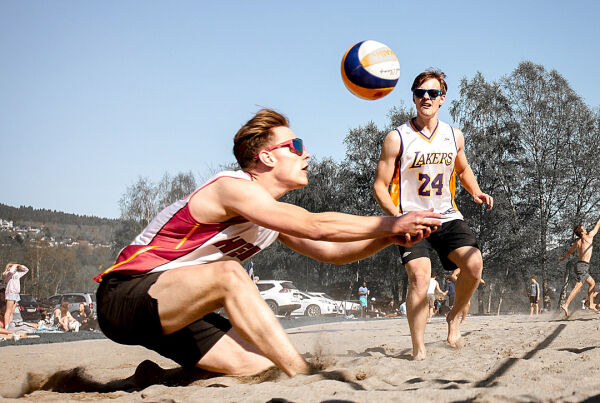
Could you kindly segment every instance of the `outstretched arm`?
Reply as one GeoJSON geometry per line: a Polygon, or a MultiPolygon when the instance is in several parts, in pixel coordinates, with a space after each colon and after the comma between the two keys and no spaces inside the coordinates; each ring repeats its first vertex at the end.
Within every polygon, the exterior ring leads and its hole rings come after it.
{"type": "Polygon", "coordinates": [[[593,237],[597,234],[600,229],[600,219],[599,219],[594,227],[588,234],[589,236],[593,237]]]}
{"type": "Polygon", "coordinates": [[[442,291],[440,287],[438,282],[436,280],[436,289],[435,291],[442,295],[447,295],[448,293],[448,291],[442,291]]]}
{"type": "MultiPolygon", "coordinates": [[[[279,240],[291,249],[297,252],[317,260],[338,265],[349,263],[365,258],[394,243],[409,247],[420,241],[431,233],[431,229],[427,229],[415,236],[402,235],[382,238],[370,239],[348,242],[334,242],[314,240],[305,238],[296,237],[288,234],[280,233],[279,240]]],[[[413,216],[423,215],[429,212],[411,212],[398,219],[413,219],[413,216]]]]}
{"type": "Polygon", "coordinates": [[[559,257],[559,261],[563,261],[565,259],[576,250],[577,244],[578,243],[574,243],[571,247],[566,253],[565,255],[560,258],[559,257]]]}
{"type": "Polygon", "coordinates": [[[474,202],[480,204],[487,204],[488,210],[493,208],[493,197],[481,191],[473,172],[467,160],[464,150],[464,137],[462,133],[459,129],[453,129],[456,135],[457,149],[458,149],[455,164],[455,169],[458,177],[462,185],[468,193],[472,195],[474,202]]]}
{"type": "Polygon", "coordinates": [[[298,206],[277,201],[264,187],[255,182],[230,178],[222,178],[210,186],[209,192],[205,193],[198,192],[190,201],[190,209],[194,218],[200,222],[222,222],[237,216],[241,216],[256,224],[294,237],[325,241],[344,242],[388,237],[398,235],[416,236],[421,232],[436,228],[441,225],[441,215],[429,211],[421,212],[406,217],[360,216],[334,212],[312,213],[298,206]],[[212,210],[212,214],[207,219],[206,210],[212,210]]]}

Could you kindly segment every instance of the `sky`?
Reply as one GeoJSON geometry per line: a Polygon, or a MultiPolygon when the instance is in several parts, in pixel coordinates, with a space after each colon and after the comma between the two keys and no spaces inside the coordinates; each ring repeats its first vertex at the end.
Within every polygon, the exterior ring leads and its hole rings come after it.
{"type": "MultiPolygon", "coordinates": [[[[212,1],[0,1],[0,158],[0,203],[17,207],[21,205],[112,219],[120,216],[119,199],[141,176],[156,182],[166,173],[193,172],[198,179],[206,179],[221,166],[233,162],[232,139],[237,130],[262,107],[274,108],[289,117],[291,126],[313,157],[343,160],[345,153],[344,139],[349,131],[372,121],[381,128],[387,127],[389,110],[396,106],[412,106],[410,87],[415,76],[431,66],[447,73],[448,92],[446,106],[456,99],[460,80],[481,72],[489,82],[510,74],[524,60],[557,70],[592,109],[599,107],[600,81],[595,70],[600,66],[600,2],[589,0],[571,2],[559,1],[398,1],[212,1]],[[367,38],[389,45],[400,61],[401,75],[395,89],[386,98],[370,101],[357,98],[344,87],[340,74],[340,62],[347,48],[367,38]]],[[[439,119],[453,123],[446,107],[441,109],[439,119]]]]}

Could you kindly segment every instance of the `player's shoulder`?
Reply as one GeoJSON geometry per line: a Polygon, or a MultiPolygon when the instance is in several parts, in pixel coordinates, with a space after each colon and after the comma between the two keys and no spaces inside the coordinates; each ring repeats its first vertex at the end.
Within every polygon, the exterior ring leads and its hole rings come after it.
{"type": "Polygon", "coordinates": [[[250,185],[253,184],[253,179],[251,174],[247,172],[240,170],[235,171],[222,171],[216,174],[207,181],[201,188],[213,185],[222,186],[245,186],[246,184],[250,185]]]}
{"type": "Polygon", "coordinates": [[[412,127],[410,119],[404,123],[396,127],[387,133],[386,140],[393,141],[402,141],[402,136],[405,136],[413,132],[414,130],[412,127]]]}
{"type": "Polygon", "coordinates": [[[245,196],[249,192],[256,192],[256,188],[257,184],[249,173],[240,170],[238,171],[223,171],[214,175],[195,191],[191,198],[191,202],[196,202],[200,199],[202,199],[207,196],[212,195],[211,197],[220,197],[224,196],[230,198],[236,198],[237,195],[245,196]]]}
{"type": "Polygon", "coordinates": [[[410,119],[393,129],[392,132],[395,132],[399,134],[405,132],[410,132],[414,131],[413,127],[411,123],[412,119],[410,119]]]}
{"type": "Polygon", "coordinates": [[[453,125],[448,124],[448,125],[451,129],[455,135],[456,136],[464,136],[462,130],[460,128],[452,126],[453,125]]]}

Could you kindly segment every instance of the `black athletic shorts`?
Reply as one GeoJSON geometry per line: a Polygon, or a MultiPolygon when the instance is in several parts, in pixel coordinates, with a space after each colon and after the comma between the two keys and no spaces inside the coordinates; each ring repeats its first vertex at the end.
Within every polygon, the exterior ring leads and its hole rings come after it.
{"type": "Polygon", "coordinates": [[[134,276],[114,274],[105,276],[102,281],[97,291],[97,313],[99,326],[105,335],[112,340],[118,343],[130,345],[141,345],[171,359],[184,367],[193,367],[231,327],[228,320],[217,314],[211,313],[176,332],[168,335],[163,335],[158,310],[158,302],[147,293],[149,289],[163,272],[159,272],[134,276]]]}
{"type": "Polygon", "coordinates": [[[585,282],[590,275],[589,272],[589,263],[584,261],[579,261],[576,263],[575,270],[575,277],[577,282],[585,282]]]}
{"type": "Polygon", "coordinates": [[[448,255],[454,250],[466,246],[472,246],[478,248],[477,240],[468,226],[463,220],[457,219],[444,223],[427,238],[414,245],[413,247],[407,248],[399,245],[400,254],[402,263],[405,264],[414,259],[424,257],[431,259],[431,254],[435,249],[443,266],[445,271],[451,271],[457,268],[456,264],[449,260],[448,255]]]}

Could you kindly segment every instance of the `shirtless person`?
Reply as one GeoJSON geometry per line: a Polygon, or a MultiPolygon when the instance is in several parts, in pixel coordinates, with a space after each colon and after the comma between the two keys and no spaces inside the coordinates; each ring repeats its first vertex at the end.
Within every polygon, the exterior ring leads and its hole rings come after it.
{"type": "Polygon", "coordinates": [[[295,251],[324,262],[342,264],[365,258],[392,244],[410,246],[428,236],[440,225],[440,215],[427,210],[398,217],[364,217],[332,212],[312,213],[300,207],[277,200],[288,192],[308,185],[308,152],[289,126],[287,118],[272,110],[265,109],[260,111],[239,130],[234,138],[234,153],[242,170],[220,172],[189,196],[165,208],[120,254],[115,264],[94,278],[100,283],[97,293],[98,322],[105,335],[118,343],[144,346],[186,367],[194,367],[230,375],[246,375],[258,373],[276,364],[289,376],[309,371],[307,363],[295,348],[242,265],[254,255],[277,240],[295,251]],[[223,307],[229,319],[213,313],[223,307]]]}
{"type": "Polygon", "coordinates": [[[595,282],[589,273],[589,263],[591,259],[593,247],[593,238],[600,229],[600,218],[593,229],[588,233],[584,227],[580,224],[574,228],[574,233],[578,238],[565,255],[558,259],[562,261],[576,250],[579,258],[575,268],[576,279],[576,283],[573,289],[570,293],[565,303],[561,307],[567,318],[569,315],[568,307],[573,299],[581,289],[585,281],[588,285],[588,295],[587,299],[591,310],[598,312],[594,302],[594,298],[597,293],[594,292],[595,282]]]}

